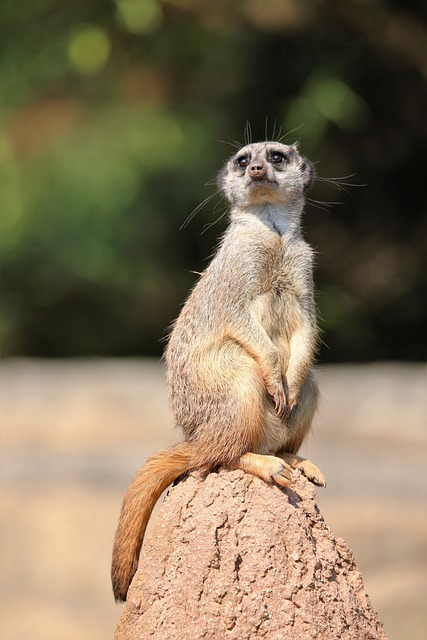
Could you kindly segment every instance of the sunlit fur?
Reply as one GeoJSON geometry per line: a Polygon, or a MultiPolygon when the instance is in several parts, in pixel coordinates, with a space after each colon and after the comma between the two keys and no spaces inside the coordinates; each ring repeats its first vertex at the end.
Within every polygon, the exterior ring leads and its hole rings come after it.
{"type": "Polygon", "coordinates": [[[230,224],[213,259],[196,284],[173,327],[165,355],[170,402],[176,423],[183,432],[184,442],[149,459],[136,476],[125,496],[114,546],[112,576],[114,593],[117,600],[124,600],[137,564],[145,529],[154,504],[166,486],[184,472],[197,469],[206,473],[220,466],[243,470],[283,486],[289,484],[292,467],[298,467],[316,484],[325,485],[321,470],[295,455],[310,427],[317,403],[318,393],[312,369],[317,337],[312,274],[313,252],[301,236],[300,221],[304,203],[304,193],[310,184],[313,173],[310,163],[299,155],[296,147],[273,142],[250,144],[237,152],[219,173],[218,184],[230,204],[230,224]],[[271,158],[281,155],[286,160],[274,163],[271,158]]]}

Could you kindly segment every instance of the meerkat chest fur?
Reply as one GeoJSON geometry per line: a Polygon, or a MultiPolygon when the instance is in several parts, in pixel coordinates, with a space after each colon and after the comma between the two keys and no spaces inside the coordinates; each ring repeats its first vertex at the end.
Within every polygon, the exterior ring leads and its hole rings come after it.
{"type": "Polygon", "coordinates": [[[216,308],[223,313],[217,320],[227,322],[228,316],[238,316],[244,311],[250,311],[272,339],[288,338],[298,322],[298,314],[306,312],[306,303],[313,296],[312,283],[312,251],[299,234],[299,228],[274,206],[267,205],[259,215],[242,215],[238,212],[232,212],[232,221],[219,252],[212,265],[212,272],[208,269],[206,281],[209,290],[215,298],[228,301],[226,314],[222,304],[216,308]],[[220,283],[221,291],[215,292],[215,283],[220,283]]]}

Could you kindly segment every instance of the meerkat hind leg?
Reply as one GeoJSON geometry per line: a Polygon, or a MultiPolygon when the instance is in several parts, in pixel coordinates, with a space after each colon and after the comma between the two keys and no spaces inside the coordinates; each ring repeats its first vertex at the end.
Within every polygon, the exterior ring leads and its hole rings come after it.
{"type": "Polygon", "coordinates": [[[265,455],[248,452],[241,456],[232,467],[234,469],[239,469],[252,474],[262,479],[267,482],[273,481],[280,486],[285,487],[289,485],[292,477],[292,470],[289,464],[283,459],[270,455],[265,455]]]}
{"type": "Polygon", "coordinates": [[[276,456],[289,464],[294,469],[299,469],[310,481],[319,486],[326,487],[326,480],[321,470],[308,459],[306,459],[295,454],[284,452],[279,452],[276,456]]]}

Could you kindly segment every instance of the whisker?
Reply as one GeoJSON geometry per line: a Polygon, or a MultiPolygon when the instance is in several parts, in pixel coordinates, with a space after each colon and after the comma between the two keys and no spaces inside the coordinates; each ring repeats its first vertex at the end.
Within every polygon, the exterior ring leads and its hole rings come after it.
{"type": "Polygon", "coordinates": [[[273,125],[272,140],[275,140],[276,126],[276,119],[274,119],[273,125]]]}
{"type": "Polygon", "coordinates": [[[282,132],[282,126],[280,126],[279,129],[277,137],[277,141],[279,141],[281,139],[282,135],[281,136],[282,132]]]}
{"type": "Polygon", "coordinates": [[[182,224],[179,229],[181,230],[187,226],[194,218],[197,214],[212,198],[216,196],[216,192],[205,198],[199,205],[198,205],[193,209],[182,224]]]}
{"type": "Polygon", "coordinates": [[[202,235],[213,226],[222,220],[227,213],[228,212],[228,208],[226,206],[224,210],[222,213],[217,219],[212,222],[205,224],[201,233],[201,235],[202,235]]]}
{"type": "Polygon", "coordinates": [[[349,174],[344,176],[323,178],[321,179],[328,180],[340,181],[342,180],[351,178],[357,175],[356,173],[352,173],[354,174],[349,174]]]}
{"type": "Polygon", "coordinates": [[[238,150],[242,148],[242,144],[237,141],[233,140],[217,140],[217,142],[229,145],[238,150]]]}
{"type": "Polygon", "coordinates": [[[249,121],[246,121],[245,127],[244,130],[244,135],[245,145],[253,144],[252,143],[252,131],[251,126],[249,121]]]}
{"type": "Polygon", "coordinates": [[[339,190],[348,194],[349,195],[350,195],[350,191],[345,188],[343,184],[340,184],[335,182],[331,180],[327,180],[319,179],[320,183],[321,182],[327,183],[332,185],[339,190]]]}
{"type": "Polygon", "coordinates": [[[329,209],[327,207],[321,206],[314,201],[310,199],[307,198],[307,202],[312,206],[327,213],[329,213],[329,209]]]}
{"type": "MultiPolygon", "coordinates": [[[[215,205],[213,209],[213,213],[216,213],[217,209],[218,210],[225,200],[225,197],[223,196],[221,196],[219,200],[215,205]]],[[[218,194],[219,196],[219,193],[218,194]]]]}
{"type": "Polygon", "coordinates": [[[265,125],[265,131],[264,133],[266,142],[271,141],[276,141],[278,142],[280,137],[282,128],[280,126],[277,136],[277,140],[276,137],[276,132],[277,122],[276,118],[274,118],[273,123],[273,128],[271,136],[269,135],[268,130],[268,116],[266,116],[265,125]]]}
{"type": "Polygon", "coordinates": [[[278,139],[277,142],[281,143],[291,134],[306,125],[306,123],[302,123],[302,124],[298,126],[287,132],[278,139]]]}
{"type": "Polygon", "coordinates": [[[329,213],[330,209],[335,205],[341,205],[345,203],[338,201],[327,202],[318,200],[312,198],[306,197],[307,202],[308,202],[313,206],[328,213],[329,213]]]}
{"type": "Polygon", "coordinates": [[[322,205],[329,206],[345,204],[341,201],[322,201],[311,198],[306,198],[307,200],[318,203],[322,205]]]}
{"type": "Polygon", "coordinates": [[[335,177],[326,178],[322,177],[316,177],[316,181],[317,180],[326,184],[329,184],[341,191],[351,195],[351,192],[345,187],[364,187],[368,185],[364,184],[361,184],[349,182],[343,182],[347,179],[355,176],[357,174],[348,174],[350,175],[335,178],[335,177]]]}
{"type": "Polygon", "coordinates": [[[344,182],[345,179],[355,176],[357,174],[350,174],[352,175],[335,178],[331,177],[332,178],[317,177],[316,179],[322,182],[329,183],[339,188],[344,186],[351,187],[366,187],[367,184],[356,183],[344,182]]]}

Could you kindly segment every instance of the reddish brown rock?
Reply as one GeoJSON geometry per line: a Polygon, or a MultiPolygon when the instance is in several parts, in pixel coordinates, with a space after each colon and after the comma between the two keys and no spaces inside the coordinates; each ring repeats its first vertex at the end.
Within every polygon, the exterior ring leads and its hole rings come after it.
{"type": "Polygon", "coordinates": [[[271,640],[387,640],[380,621],[365,592],[362,577],[345,542],[334,537],[324,521],[315,502],[316,488],[298,474],[290,488],[282,489],[239,471],[209,474],[205,480],[191,475],[174,487],[164,501],[153,531],[144,548],[139,569],[130,588],[126,605],[117,627],[115,640],[197,640],[253,640],[264,638],[271,640]]]}

